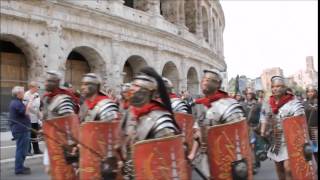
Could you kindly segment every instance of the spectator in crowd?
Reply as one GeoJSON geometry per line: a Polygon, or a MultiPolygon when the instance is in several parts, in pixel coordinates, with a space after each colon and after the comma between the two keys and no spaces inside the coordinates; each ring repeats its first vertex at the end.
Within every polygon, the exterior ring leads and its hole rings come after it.
{"type": "MultiPolygon", "coordinates": [[[[31,122],[31,126],[33,129],[38,131],[39,130],[41,121],[40,120],[42,115],[40,109],[40,96],[38,92],[39,88],[39,84],[37,82],[33,81],[29,83],[29,89],[24,95],[24,103],[25,105],[29,103],[30,103],[30,108],[28,114],[29,117],[31,122]]],[[[31,133],[31,144],[30,144],[29,153],[31,153],[31,145],[32,144],[33,153],[36,154],[42,154],[41,150],[40,150],[38,142],[37,133],[33,131],[31,133]]]]}
{"type": "Polygon", "coordinates": [[[27,115],[31,106],[31,103],[29,103],[25,106],[22,101],[23,101],[24,93],[24,87],[19,86],[15,86],[12,90],[13,99],[11,101],[9,107],[9,124],[13,137],[16,142],[15,166],[15,174],[30,174],[31,172],[30,168],[24,166],[24,162],[27,154],[30,142],[30,132],[28,128],[32,127],[31,126],[31,123],[28,115],[27,115]]]}
{"type": "Polygon", "coordinates": [[[235,93],[234,99],[235,99],[239,102],[243,102],[244,100],[244,99],[240,93],[241,92],[236,92],[238,93],[235,93]]]}

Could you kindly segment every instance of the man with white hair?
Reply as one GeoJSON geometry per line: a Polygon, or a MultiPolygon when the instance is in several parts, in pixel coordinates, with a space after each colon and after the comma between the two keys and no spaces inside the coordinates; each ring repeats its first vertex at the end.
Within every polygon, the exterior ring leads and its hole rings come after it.
{"type": "Polygon", "coordinates": [[[28,115],[27,114],[30,108],[31,104],[29,102],[26,107],[22,102],[24,95],[24,87],[19,86],[15,86],[12,90],[13,99],[11,101],[9,107],[9,117],[10,119],[9,124],[13,137],[16,142],[15,165],[15,174],[30,174],[30,168],[24,166],[24,162],[27,154],[30,142],[30,133],[29,128],[31,127],[31,123],[28,115]]]}
{"type": "MultiPolygon", "coordinates": [[[[40,107],[40,97],[38,92],[39,88],[39,84],[37,82],[33,81],[32,80],[29,84],[29,89],[24,95],[24,103],[26,104],[30,103],[31,105],[30,110],[28,114],[30,118],[31,122],[31,126],[34,130],[38,131],[39,129],[39,124],[41,116],[40,107]]],[[[31,153],[31,145],[32,143],[32,147],[34,154],[42,154],[42,153],[39,147],[37,136],[36,132],[32,131],[31,134],[31,142],[29,150],[29,153],[31,153]]]]}

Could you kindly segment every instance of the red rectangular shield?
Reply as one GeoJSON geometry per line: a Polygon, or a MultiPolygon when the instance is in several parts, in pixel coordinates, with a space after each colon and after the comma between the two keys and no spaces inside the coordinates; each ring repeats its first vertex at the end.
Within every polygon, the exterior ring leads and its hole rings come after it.
{"type": "Polygon", "coordinates": [[[247,171],[248,179],[251,180],[253,179],[252,170],[252,161],[250,145],[249,146],[248,126],[245,119],[232,123],[223,124],[209,127],[207,131],[208,158],[211,177],[216,180],[233,180],[232,164],[242,159],[245,159],[247,163],[247,171]]]}
{"type": "Polygon", "coordinates": [[[76,175],[72,165],[68,164],[65,160],[64,154],[63,150],[62,145],[68,145],[68,137],[67,133],[70,133],[72,137],[78,140],[79,127],[79,119],[77,115],[73,114],[73,115],[64,116],[44,121],[43,126],[43,133],[47,135],[51,138],[45,136],[45,140],[47,145],[49,157],[50,165],[50,172],[52,179],[56,179],[58,180],[62,179],[67,180],[76,179],[76,175]]]}
{"type": "Polygon", "coordinates": [[[118,133],[119,121],[115,120],[110,122],[105,122],[97,121],[85,122],[81,124],[80,131],[80,141],[83,145],[80,148],[80,161],[79,165],[80,173],[80,179],[87,180],[91,180],[89,179],[95,180],[102,179],[101,174],[101,163],[102,157],[113,157],[117,155],[113,147],[115,144],[118,137],[118,133]],[[100,154],[98,155],[94,153],[100,154]]]}
{"type": "Polygon", "coordinates": [[[184,135],[184,139],[187,143],[188,144],[188,148],[191,149],[193,142],[193,130],[194,120],[192,115],[190,114],[182,113],[178,113],[176,112],[174,113],[175,119],[178,125],[182,131],[183,135],[184,135]]]}
{"type": "Polygon", "coordinates": [[[174,136],[156,139],[146,140],[138,142],[133,146],[133,161],[135,176],[135,180],[158,180],[179,179],[188,180],[192,178],[188,176],[188,168],[187,164],[186,157],[183,146],[183,139],[182,135],[177,135],[179,136],[174,136]]]}
{"type": "Polygon", "coordinates": [[[288,153],[290,166],[291,171],[293,179],[300,180],[304,179],[307,180],[317,179],[316,164],[314,158],[309,161],[306,160],[304,154],[304,143],[310,142],[308,132],[306,120],[304,116],[295,116],[293,117],[285,118],[283,121],[284,134],[287,146],[288,153]]]}

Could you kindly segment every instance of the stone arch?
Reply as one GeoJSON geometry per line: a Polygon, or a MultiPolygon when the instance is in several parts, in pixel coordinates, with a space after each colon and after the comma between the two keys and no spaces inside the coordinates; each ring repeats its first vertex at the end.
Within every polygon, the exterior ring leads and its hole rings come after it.
{"type": "Polygon", "coordinates": [[[160,14],[168,21],[172,23],[176,23],[176,25],[179,21],[179,7],[181,3],[182,2],[177,1],[167,0],[160,0],[160,14]]]}
{"type": "Polygon", "coordinates": [[[202,8],[202,21],[203,33],[203,37],[204,37],[206,42],[209,42],[209,25],[208,14],[206,9],[203,5],[202,8]]]}
{"type": "Polygon", "coordinates": [[[133,55],[128,58],[127,59],[124,64],[123,69],[123,83],[127,83],[132,81],[133,77],[140,71],[140,69],[148,65],[147,64],[146,60],[142,57],[137,55],[133,55]]]}
{"type": "Polygon", "coordinates": [[[186,0],[185,3],[185,24],[188,28],[191,33],[196,33],[196,17],[197,12],[196,9],[197,5],[196,0],[186,0]]]}
{"type": "Polygon", "coordinates": [[[94,49],[90,47],[86,46],[78,46],[80,47],[73,48],[71,52],[68,55],[66,59],[65,67],[65,81],[70,83],[76,88],[80,88],[81,80],[83,74],[91,72],[98,74],[102,79],[104,85],[104,76],[106,73],[106,64],[105,62],[99,53],[94,49]]]}
{"type": "Polygon", "coordinates": [[[179,72],[177,66],[171,61],[170,61],[166,63],[163,68],[162,72],[162,76],[167,78],[171,80],[174,86],[174,90],[177,94],[179,91],[179,81],[180,83],[179,76],[179,72]]]}
{"type": "Polygon", "coordinates": [[[198,74],[195,68],[194,67],[190,67],[187,73],[187,89],[191,95],[198,95],[199,93],[199,79],[198,74]]]}
{"type": "Polygon", "coordinates": [[[134,8],[134,0],[124,0],[124,6],[125,6],[129,7],[134,8]]]}
{"type": "Polygon", "coordinates": [[[30,71],[30,63],[32,63],[32,51],[30,45],[23,39],[19,37],[10,35],[1,35],[0,42],[0,55],[1,73],[1,77],[0,81],[1,85],[1,94],[0,92],[1,100],[1,114],[9,111],[8,105],[12,97],[11,95],[11,91],[14,86],[24,86],[26,91],[28,81],[30,76],[28,75],[30,71]]]}
{"type": "Polygon", "coordinates": [[[38,49],[36,47],[25,39],[21,37],[15,35],[9,34],[1,34],[0,39],[1,41],[5,41],[11,43],[15,46],[20,49],[25,58],[27,70],[27,74],[26,75],[27,79],[37,80],[41,80],[38,78],[43,74],[44,70],[44,64],[45,64],[42,59],[39,55],[36,49],[38,49]]]}

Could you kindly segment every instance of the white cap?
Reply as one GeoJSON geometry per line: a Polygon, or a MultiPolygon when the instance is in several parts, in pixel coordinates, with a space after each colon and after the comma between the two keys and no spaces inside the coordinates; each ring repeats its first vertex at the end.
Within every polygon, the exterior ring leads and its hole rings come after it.
{"type": "Polygon", "coordinates": [[[134,78],[132,83],[131,84],[139,86],[147,89],[151,91],[152,90],[156,90],[157,88],[157,82],[153,77],[143,74],[139,74],[141,75],[138,75],[134,78]]]}

